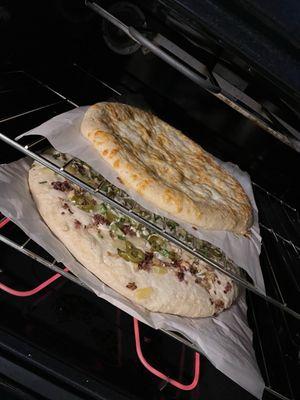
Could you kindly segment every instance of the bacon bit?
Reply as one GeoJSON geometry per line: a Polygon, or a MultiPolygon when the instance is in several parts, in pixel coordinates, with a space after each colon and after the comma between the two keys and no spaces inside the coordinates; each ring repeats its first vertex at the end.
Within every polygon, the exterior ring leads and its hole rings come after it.
{"type": "Polygon", "coordinates": [[[74,223],[75,229],[79,229],[81,226],[82,225],[81,222],[76,219],[75,218],[74,223]]]}
{"type": "Polygon", "coordinates": [[[202,280],[202,284],[208,291],[210,290],[212,286],[211,287],[211,283],[208,277],[206,275],[202,280]]]}
{"type": "Polygon", "coordinates": [[[126,286],[128,289],[133,290],[137,289],[137,284],[136,286],[135,282],[129,282],[126,286]]]}
{"type": "Polygon", "coordinates": [[[216,307],[217,310],[223,309],[224,307],[224,302],[221,300],[216,300],[214,303],[216,307]]]}
{"type": "Polygon", "coordinates": [[[136,234],[134,230],[132,229],[133,228],[127,225],[124,225],[121,229],[124,234],[126,235],[128,234],[130,236],[136,236],[136,234]]]}
{"type": "Polygon", "coordinates": [[[68,181],[56,181],[51,183],[52,187],[56,190],[60,190],[60,191],[64,192],[72,190],[72,188],[68,181]]]}
{"type": "Polygon", "coordinates": [[[103,216],[99,214],[95,214],[93,217],[94,224],[97,225],[101,224],[102,225],[108,225],[110,224],[108,220],[103,216]]]}
{"type": "Polygon", "coordinates": [[[197,284],[201,284],[199,285],[203,286],[208,292],[211,288],[211,284],[208,279],[206,275],[205,277],[202,278],[198,277],[195,279],[195,283],[197,284]]]}
{"type": "Polygon", "coordinates": [[[63,207],[63,208],[68,210],[70,214],[74,214],[74,212],[72,211],[67,203],[64,203],[62,207],[63,207]]]}
{"type": "Polygon", "coordinates": [[[176,260],[173,262],[173,266],[176,268],[177,268],[182,271],[187,271],[190,267],[189,263],[187,261],[181,260],[176,260]]]}
{"type": "Polygon", "coordinates": [[[124,183],[122,179],[119,177],[117,177],[117,179],[122,185],[124,183]]]}
{"type": "Polygon", "coordinates": [[[147,252],[146,251],[144,260],[139,263],[138,264],[138,269],[144,270],[149,272],[150,270],[152,261],[154,254],[150,252],[147,252]]]}
{"type": "Polygon", "coordinates": [[[184,279],[184,272],[180,271],[179,271],[175,273],[177,274],[176,275],[179,280],[179,281],[183,281],[184,279]]]}
{"type": "Polygon", "coordinates": [[[192,265],[191,265],[189,269],[189,270],[192,275],[196,275],[197,271],[198,272],[197,268],[192,265]]]}
{"type": "Polygon", "coordinates": [[[78,171],[81,175],[85,175],[85,169],[80,163],[76,163],[76,167],[78,171]]]}
{"type": "Polygon", "coordinates": [[[220,279],[219,281],[218,279],[217,282],[220,286],[221,282],[220,279]]]}
{"type": "Polygon", "coordinates": [[[226,294],[232,290],[232,284],[229,282],[228,281],[225,287],[223,292],[226,294]]]}

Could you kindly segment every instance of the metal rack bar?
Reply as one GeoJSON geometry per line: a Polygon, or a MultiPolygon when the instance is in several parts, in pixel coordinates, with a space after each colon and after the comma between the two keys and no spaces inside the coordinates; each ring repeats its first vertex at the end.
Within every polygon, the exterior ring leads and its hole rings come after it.
{"type": "Polygon", "coordinates": [[[300,314],[288,307],[287,304],[283,304],[271,297],[260,292],[255,286],[244,279],[225,269],[222,265],[206,256],[196,249],[180,240],[153,223],[146,220],[130,209],[128,209],[115,200],[106,195],[99,190],[92,187],[59,167],[50,161],[39,155],[31,151],[15,141],[0,133],[0,139],[30,157],[79,186],[83,189],[99,198],[129,217],[146,226],[151,230],[157,233],[163,237],[186,251],[196,258],[199,258],[207,263],[214,268],[228,276],[242,286],[292,315],[296,318],[300,320],[300,314]]]}
{"type": "Polygon", "coordinates": [[[273,230],[273,229],[268,227],[262,223],[260,221],[259,225],[263,228],[270,232],[271,233],[279,239],[294,247],[296,249],[300,251],[300,247],[296,245],[290,240],[284,237],[278,233],[273,230]]]}
{"type": "Polygon", "coordinates": [[[157,56],[187,77],[199,86],[204,89],[212,93],[220,93],[220,87],[213,84],[208,75],[204,78],[193,70],[188,67],[184,65],[175,58],[163,50],[137,31],[135,28],[128,26],[101,7],[97,3],[93,2],[86,1],[86,6],[93,10],[116,26],[120,29],[136,42],[140,44],[148,49],[157,56]]]}
{"type": "Polygon", "coordinates": [[[59,101],[55,102],[42,106],[26,111],[22,113],[16,114],[16,115],[1,119],[0,122],[1,123],[9,121],[25,115],[27,115],[41,110],[46,109],[51,107],[62,103],[62,101],[59,101]]]}
{"type": "MultiPolygon", "coordinates": [[[[46,260],[30,250],[24,249],[30,242],[29,238],[21,245],[14,242],[9,239],[5,238],[6,240],[2,240],[3,236],[4,235],[0,235],[0,240],[16,250],[33,259],[37,261],[44,260],[44,262],[40,262],[52,270],[57,272],[63,275],[68,279],[81,286],[91,291],[87,286],[82,283],[79,279],[75,277],[70,273],[66,272],[66,276],[61,269],[55,265],[55,261],[52,263],[46,260]]],[[[275,196],[259,185],[253,182],[252,183],[256,186],[266,195],[272,197],[282,205],[287,214],[292,225],[295,222],[290,220],[290,218],[293,218],[293,213],[289,214],[286,209],[293,211],[298,219],[299,221],[299,217],[296,209],[292,207],[281,199],[275,196]]],[[[163,330],[163,332],[186,345],[194,350],[199,351],[196,346],[191,343],[186,339],[182,337],[176,333],[163,330]]],[[[282,399],[288,400],[288,398],[275,391],[270,387],[266,387],[266,391],[282,399]]],[[[295,247],[293,243],[283,238],[289,245],[293,246],[295,253],[299,255],[300,250],[295,247]]],[[[31,148],[36,145],[38,141],[32,143],[28,143],[28,148],[31,148]]],[[[275,275],[274,281],[278,288],[280,293],[280,286],[275,275]]],[[[278,235],[271,228],[265,227],[265,229],[276,235],[278,235]]],[[[271,264],[267,267],[269,268],[271,274],[275,274],[271,264]]],[[[67,100],[71,104],[76,105],[68,99],[61,95],[61,97],[67,100]]],[[[101,183],[96,190],[96,191],[100,191],[101,187],[101,183]]],[[[23,73],[33,79],[34,79],[23,71],[19,73],[23,73]]],[[[282,295],[282,302],[284,305],[284,300],[282,295]]],[[[42,85],[49,88],[49,86],[44,84],[42,85]]],[[[57,94],[59,92],[53,91],[57,94]]],[[[131,214],[130,217],[134,217],[131,214]]],[[[0,226],[2,221],[0,220],[0,226]]],[[[99,82],[103,83],[102,81],[99,82]]]]}
{"type": "MultiPolygon", "coordinates": [[[[272,388],[271,385],[271,380],[269,374],[269,372],[267,366],[266,357],[264,352],[264,348],[262,342],[259,326],[254,309],[253,301],[251,295],[249,297],[249,302],[251,306],[251,314],[253,319],[257,340],[258,338],[258,343],[260,354],[262,358],[263,365],[265,374],[266,382],[265,390],[271,394],[283,400],[291,400],[293,397],[288,398],[272,388]]],[[[277,336],[277,332],[276,327],[274,330],[276,338],[277,343],[279,343],[279,340],[277,336]]],[[[287,379],[290,392],[291,390],[291,386],[289,380],[290,379],[287,379]]]]}
{"type": "Polygon", "coordinates": [[[273,198],[277,201],[279,202],[286,207],[290,209],[296,213],[298,213],[297,209],[293,207],[287,203],[283,200],[271,193],[266,189],[264,188],[260,185],[255,182],[252,182],[253,185],[257,187],[262,191],[269,196],[273,198]]]}

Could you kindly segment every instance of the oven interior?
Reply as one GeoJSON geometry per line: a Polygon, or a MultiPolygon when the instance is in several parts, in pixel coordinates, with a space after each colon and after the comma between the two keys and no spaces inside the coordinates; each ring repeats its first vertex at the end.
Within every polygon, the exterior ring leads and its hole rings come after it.
{"type": "MultiPolygon", "coordinates": [[[[299,278],[300,231],[298,177],[299,153],[270,135],[236,111],[204,91],[178,72],[113,29],[79,1],[71,6],[69,1],[15,3],[1,5],[3,58],[0,77],[0,132],[11,139],[56,115],[80,105],[91,104],[96,101],[115,100],[145,107],[181,130],[215,156],[237,164],[251,175],[259,212],[261,233],[263,240],[261,264],[268,295],[282,304],[281,309],[251,292],[247,292],[248,320],[254,334],[253,343],[261,372],[266,384],[264,399],[279,398],[295,399],[300,397],[299,384],[299,278]]],[[[140,363],[135,353],[132,318],[73,282],[62,277],[39,294],[26,298],[19,298],[0,291],[1,313],[0,342],[1,356],[0,386],[7,395],[35,398],[38,389],[40,398],[94,398],[195,399],[201,396],[210,399],[252,397],[217,370],[201,354],[201,378],[195,390],[186,392],[176,389],[150,374],[140,363]]],[[[1,283],[19,290],[29,290],[55,273],[44,266],[54,262],[47,253],[33,242],[10,221],[0,229],[1,239],[1,283]]],[[[114,10],[145,34],[154,31],[162,33],[210,65],[220,60],[226,65],[228,55],[225,50],[216,57],[215,41],[205,38],[205,46],[196,46],[188,35],[172,24],[167,24],[157,8],[133,2],[138,11],[127,14],[125,2],[114,10]]],[[[163,333],[142,325],[141,330],[143,350],[148,360],[160,370],[185,382],[192,381],[194,351],[163,333]]],[[[275,103],[280,89],[257,76],[250,77],[239,68],[240,83],[248,78],[247,92],[258,98],[264,93],[266,101],[275,103]]],[[[24,156],[19,152],[1,141],[0,154],[2,163],[7,163],[24,156]]],[[[294,127],[299,127],[298,117],[288,109],[283,109],[284,115],[294,127]]],[[[38,152],[45,144],[36,139],[30,150],[38,152]]],[[[26,138],[20,144],[27,145],[26,138]]]]}

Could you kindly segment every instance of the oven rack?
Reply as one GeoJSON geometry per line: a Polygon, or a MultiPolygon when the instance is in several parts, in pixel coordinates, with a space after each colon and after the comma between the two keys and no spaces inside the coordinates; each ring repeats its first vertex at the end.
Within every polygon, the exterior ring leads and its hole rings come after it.
{"type": "Polygon", "coordinates": [[[292,148],[296,151],[300,153],[300,141],[298,140],[299,134],[294,128],[270,111],[266,105],[261,105],[252,98],[227,81],[214,70],[210,71],[207,66],[199,61],[172,42],[160,34],[152,35],[152,39],[149,39],[132,26],[128,26],[105,9],[99,5],[97,1],[85,0],[85,5],[101,17],[108,21],[123,32],[135,42],[152,53],[191,80],[197,85],[228,105],[259,126],[278,140],[292,148]]]}
{"type": "MultiPolygon", "coordinates": [[[[168,240],[192,254],[195,258],[199,258],[208,263],[211,267],[220,271],[232,279],[245,288],[268,301],[277,307],[300,320],[300,315],[298,311],[289,306],[285,300],[273,267],[269,261],[268,266],[268,275],[273,277],[276,289],[271,295],[262,293],[251,283],[244,277],[232,272],[230,265],[226,257],[222,257],[223,265],[214,259],[210,258],[199,249],[195,249],[194,245],[194,241],[186,242],[174,236],[166,226],[166,221],[164,218],[162,226],[147,220],[132,210],[125,207],[119,202],[110,197],[101,190],[101,184],[96,188],[87,184],[72,174],[71,174],[64,169],[69,165],[69,161],[63,166],[58,166],[41,155],[32,149],[40,146],[42,141],[49,142],[44,138],[34,139],[24,145],[10,138],[2,133],[0,133],[0,139],[17,150],[39,162],[59,174],[73,182],[88,192],[98,197],[114,207],[124,214],[147,226],[149,229],[159,234],[168,240]]],[[[73,107],[80,106],[63,94],[36,78],[24,71],[18,71],[34,82],[59,98],[57,102],[53,102],[0,120],[0,129],[2,123],[10,122],[17,118],[44,110],[53,106],[53,104],[59,105],[65,103],[73,107]]],[[[289,214],[293,213],[290,219],[299,221],[298,213],[295,209],[273,195],[258,185],[254,186],[265,194],[263,195],[276,201],[289,214]]],[[[262,228],[268,231],[279,241],[283,240],[297,251],[297,245],[288,237],[284,237],[274,230],[271,224],[263,225],[262,228]]],[[[111,89],[113,94],[120,93],[114,89],[111,89]]],[[[105,86],[110,87],[106,83],[105,86]]]]}
{"type": "MultiPolygon", "coordinates": [[[[273,263],[270,257],[275,249],[280,245],[286,250],[294,252],[299,262],[299,242],[295,241],[289,229],[295,229],[299,228],[299,215],[297,210],[276,196],[266,190],[259,185],[255,183],[253,185],[260,217],[264,215],[264,206],[267,205],[270,210],[271,214],[262,219],[261,229],[261,233],[263,237],[263,259],[261,263],[265,279],[270,278],[272,293],[284,292],[281,286],[280,278],[277,277],[277,262],[273,263]],[[286,222],[287,227],[280,231],[282,222],[286,222]],[[265,241],[265,234],[270,235],[266,239],[272,239],[272,243],[265,241]],[[274,226],[273,224],[276,218],[278,223],[274,226]],[[273,203],[270,209],[270,203],[273,203]],[[264,256],[265,251],[268,254],[264,256]],[[285,221],[282,220],[284,215],[285,221]]],[[[66,97],[56,90],[37,79],[26,72],[21,70],[9,72],[19,74],[47,89],[50,93],[54,93],[58,98],[56,102],[49,102],[37,107],[28,108],[17,113],[13,113],[8,117],[0,119],[0,128],[7,132],[6,137],[10,134],[14,135],[19,131],[14,128],[20,126],[20,122],[25,122],[25,127],[28,116],[32,121],[28,129],[38,124],[34,122],[35,119],[43,121],[58,113],[65,111],[60,105],[67,105],[69,110],[78,104],[66,97]]],[[[17,243],[6,237],[3,241],[0,235],[0,240],[21,253],[38,261],[43,259],[42,264],[63,275],[67,278],[82,286],[85,285],[70,273],[65,273],[52,259],[51,262],[39,254],[28,249],[32,242],[28,237],[21,243],[17,243]]],[[[269,381],[268,366],[268,353],[264,354],[266,343],[268,344],[268,338],[264,343],[260,337],[261,333],[259,325],[255,324],[254,330],[259,338],[260,346],[259,351],[262,355],[263,363],[260,364],[263,370],[266,370],[263,377],[266,377],[267,391],[282,399],[293,399],[292,395],[284,395],[282,391],[276,387],[276,379],[275,384],[269,381]]],[[[74,64],[73,66],[80,69],[83,74],[92,78],[94,86],[98,83],[110,89],[110,93],[121,95],[121,93],[108,85],[107,83],[87,72],[82,68],[74,64]]],[[[268,303],[264,302],[263,298],[255,296],[249,298],[258,302],[253,310],[253,306],[251,312],[255,317],[257,309],[264,305],[269,313],[268,303]]],[[[165,331],[167,335],[171,336],[195,350],[197,350],[194,346],[176,333],[165,331]]],[[[32,143],[33,147],[38,147],[41,142],[41,138],[32,143]]],[[[275,328],[271,336],[278,337],[278,329],[275,328]]],[[[284,319],[288,314],[279,311],[284,319]]],[[[278,348],[278,352],[282,353],[282,349],[278,348]]],[[[279,296],[283,304],[285,301],[279,296]]],[[[287,265],[285,260],[283,267],[287,265]]],[[[285,355],[281,354],[281,359],[285,355]]]]}
{"type": "MultiPolygon", "coordinates": [[[[54,259],[49,259],[39,253],[44,251],[40,246],[36,246],[36,243],[31,239],[23,231],[23,238],[19,243],[9,237],[9,235],[0,233],[0,242],[2,242],[25,256],[30,258],[56,273],[61,275],[70,281],[93,293],[94,293],[92,289],[75,276],[66,268],[60,263],[59,263],[54,259]],[[30,249],[31,243],[36,250],[34,251],[30,249]]],[[[255,308],[253,305],[253,299],[251,293],[249,300],[251,307],[251,316],[254,322],[254,326],[253,328],[257,336],[259,345],[259,353],[263,360],[263,375],[266,382],[265,391],[273,395],[277,398],[284,400],[292,400],[294,396],[287,397],[281,393],[278,389],[272,387],[272,383],[269,377],[269,370],[264,352],[264,348],[255,312],[255,308]]],[[[161,332],[194,350],[194,351],[199,352],[198,347],[180,334],[176,332],[163,329],[159,329],[161,332]]],[[[3,216],[0,220],[0,231],[9,222],[13,224],[14,228],[20,229],[11,220],[9,221],[7,217],[3,216]]],[[[274,326],[274,335],[277,335],[277,330],[274,326]]],[[[268,303],[264,302],[264,306],[268,308],[268,303]]],[[[282,352],[279,357],[283,357],[282,352]]],[[[277,340],[279,342],[278,337],[277,340]]]]}
{"type": "MultiPolygon", "coordinates": [[[[18,251],[26,256],[31,258],[44,266],[57,273],[63,276],[72,282],[84,288],[93,293],[94,293],[92,289],[83,282],[69,271],[65,271],[63,266],[54,259],[50,261],[43,256],[37,253],[37,251],[33,251],[28,248],[32,243],[36,248],[36,243],[30,238],[26,235],[25,239],[22,243],[18,243],[7,236],[0,233],[0,241],[12,248],[18,251]]],[[[197,346],[176,332],[170,331],[163,329],[159,329],[163,332],[169,336],[196,351],[199,352],[197,346]]],[[[4,216],[0,221],[0,228],[6,224],[8,218],[4,216]]],[[[40,249],[40,246],[37,247],[40,249]]]]}
{"type": "Polygon", "coordinates": [[[242,277],[233,272],[228,266],[226,257],[222,257],[223,265],[213,259],[208,257],[203,251],[194,247],[195,243],[195,239],[190,235],[185,236],[193,240],[188,241],[184,241],[173,235],[167,228],[167,219],[161,217],[162,223],[162,227],[153,222],[146,219],[132,209],[126,207],[118,201],[104,193],[101,189],[105,181],[102,181],[96,189],[65,170],[74,159],[68,160],[61,168],[43,156],[31,150],[36,144],[41,144],[41,139],[36,140],[23,146],[17,142],[0,133],[0,139],[26,155],[39,162],[50,169],[76,184],[84,190],[99,198],[107,203],[117,210],[147,227],[186,251],[196,258],[199,258],[207,263],[212,267],[227,275],[236,282],[247,289],[264,298],[268,301],[299,319],[300,319],[300,314],[288,307],[286,303],[281,302],[270,296],[262,294],[255,286],[242,277]]]}

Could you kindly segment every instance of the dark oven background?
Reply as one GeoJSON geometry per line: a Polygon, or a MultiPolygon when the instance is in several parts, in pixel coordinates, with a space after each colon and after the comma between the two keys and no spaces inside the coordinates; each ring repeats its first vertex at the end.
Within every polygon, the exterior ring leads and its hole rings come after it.
{"type": "MultiPolygon", "coordinates": [[[[131,44],[102,24],[102,20],[86,9],[81,1],[0,1],[0,39],[2,56],[0,81],[1,101],[1,131],[11,138],[70,108],[70,103],[57,104],[56,96],[44,86],[24,73],[28,73],[80,106],[109,99],[127,102],[149,109],[184,132],[217,157],[237,164],[249,173],[254,181],[296,208],[300,200],[298,188],[299,154],[276,140],[230,108],[200,89],[152,55],[139,50],[127,55],[118,54],[125,48],[131,50],[131,44]],[[52,106],[27,115],[25,111],[54,103],[52,106]],[[18,119],[10,120],[11,116],[24,113],[18,119]]],[[[0,379],[8,397],[13,385],[16,399],[24,389],[29,399],[35,392],[36,388],[27,384],[32,380],[40,382],[40,398],[46,397],[48,392],[58,390],[59,396],[91,398],[138,398],[150,399],[243,398],[251,397],[216,370],[202,357],[202,375],[199,387],[191,393],[184,393],[167,386],[161,391],[161,382],[149,374],[139,363],[135,354],[131,318],[72,283],[63,281],[57,284],[38,297],[21,301],[1,294],[1,342],[7,370],[12,367],[10,375],[0,379]],[[34,363],[30,354],[34,351],[34,363]]],[[[248,295],[249,322],[254,331],[254,340],[258,361],[267,385],[288,398],[297,397],[297,378],[299,339],[298,326],[261,300],[248,295]]],[[[191,381],[193,352],[162,334],[143,326],[143,346],[151,360],[172,376],[181,376],[184,381],[191,381]]],[[[1,281],[21,289],[33,286],[52,274],[37,264],[1,244],[2,266],[1,281]]],[[[155,1],[143,2],[134,2],[139,5],[148,24],[145,28],[142,15],[125,16],[142,29],[159,31],[191,52],[198,52],[174,27],[166,27],[163,14],[155,1]]],[[[259,205],[265,210],[262,216],[266,221],[276,213],[277,202],[270,197],[260,199],[260,194],[257,190],[259,205]]],[[[1,143],[0,152],[1,162],[10,162],[22,155],[1,143]]],[[[22,234],[16,227],[7,226],[6,230],[21,242],[22,234]]],[[[197,55],[212,63],[218,58],[201,52],[197,55]]],[[[272,262],[280,264],[280,249],[272,254],[272,262]]],[[[257,83],[252,77],[250,87],[254,94],[257,89],[257,83]]],[[[294,236],[299,244],[299,232],[293,232],[294,236]]],[[[278,229],[287,229],[277,220],[278,229]]],[[[266,233],[266,241],[272,242],[273,238],[266,233]]],[[[271,262],[265,254],[262,262],[271,262]]],[[[260,80],[260,93],[265,82],[260,80]]],[[[272,398],[269,390],[264,398],[272,398]]],[[[105,1],[101,4],[109,5],[114,2],[105,1]]]]}

